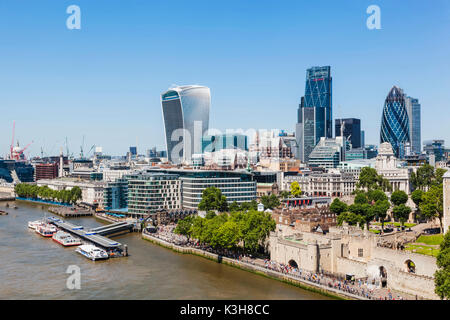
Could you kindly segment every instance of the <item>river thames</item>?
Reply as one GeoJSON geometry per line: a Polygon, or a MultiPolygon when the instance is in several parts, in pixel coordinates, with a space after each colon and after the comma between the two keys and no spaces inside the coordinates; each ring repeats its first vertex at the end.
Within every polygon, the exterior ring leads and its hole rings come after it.
{"type": "MultiPolygon", "coordinates": [[[[74,248],[65,248],[53,241],[42,237],[27,227],[27,222],[51,215],[40,205],[16,202],[18,209],[5,208],[6,202],[0,202],[0,209],[8,211],[9,215],[0,217],[0,299],[189,299],[295,299],[299,300],[310,299],[330,299],[321,295],[196,256],[176,253],[141,239],[137,232],[114,237],[117,241],[128,245],[129,257],[93,262],[76,253],[74,248]],[[67,289],[66,284],[69,275],[66,271],[69,265],[78,265],[81,271],[81,289],[67,289]]],[[[72,223],[88,227],[94,227],[104,224],[92,217],[65,219],[72,223]]]]}

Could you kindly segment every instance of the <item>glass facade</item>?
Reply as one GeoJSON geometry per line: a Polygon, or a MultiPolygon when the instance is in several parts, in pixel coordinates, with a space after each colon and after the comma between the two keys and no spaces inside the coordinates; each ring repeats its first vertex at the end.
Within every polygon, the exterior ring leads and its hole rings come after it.
{"type": "Polygon", "coordinates": [[[128,181],[128,213],[134,217],[154,213],[159,210],[181,209],[181,197],[180,182],[177,175],[164,174],[158,173],[144,173],[141,174],[125,176],[128,181]]]}
{"type": "Polygon", "coordinates": [[[332,84],[331,69],[329,65],[322,67],[313,67],[307,70],[305,90],[305,95],[302,99],[298,112],[298,126],[296,127],[297,143],[300,147],[299,157],[302,162],[307,162],[310,154],[319,141],[321,137],[332,138],[332,84]]]}
{"type": "Polygon", "coordinates": [[[361,148],[362,146],[361,140],[362,136],[361,129],[361,123],[360,119],[350,118],[345,119],[335,119],[335,137],[341,136],[341,125],[343,128],[343,135],[349,140],[352,145],[352,148],[361,148]]]}
{"type": "Polygon", "coordinates": [[[201,153],[202,136],[208,130],[209,124],[210,96],[210,89],[202,86],[183,86],[171,88],[161,95],[161,100],[165,131],[167,154],[169,161],[177,164],[191,159],[192,154],[201,153]]]}
{"type": "Polygon", "coordinates": [[[221,134],[219,135],[205,135],[202,139],[202,152],[214,152],[219,151],[225,149],[240,149],[248,152],[248,136],[241,134],[221,134]]]}
{"type": "Polygon", "coordinates": [[[170,173],[178,176],[181,183],[181,188],[182,208],[189,209],[197,209],[202,197],[203,191],[208,187],[215,187],[221,190],[223,195],[227,198],[227,202],[230,204],[235,201],[238,203],[249,202],[256,199],[256,182],[251,173],[244,172],[205,170],[199,170],[149,169],[148,172],[159,172],[167,174],[170,173]]]}
{"type": "Polygon", "coordinates": [[[409,121],[405,103],[405,96],[402,89],[394,86],[390,91],[385,101],[381,122],[380,139],[380,143],[386,142],[390,143],[397,158],[402,158],[404,155],[404,147],[405,143],[410,141],[409,128],[409,121]]]}
{"type": "Polygon", "coordinates": [[[417,98],[407,97],[405,101],[406,103],[406,109],[408,114],[409,122],[409,133],[411,141],[411,149],[413,153],[417,154],[421,154],[421,106],[417,98]]]}

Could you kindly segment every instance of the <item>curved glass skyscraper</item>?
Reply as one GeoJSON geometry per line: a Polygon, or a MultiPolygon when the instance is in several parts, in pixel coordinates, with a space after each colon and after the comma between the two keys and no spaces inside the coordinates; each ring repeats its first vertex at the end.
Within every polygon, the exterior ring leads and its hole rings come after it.
{"type": "Polygon", "coordinates": [[[403,155],[405,142],[410,142],[409,129],[409,121],[405,103],[405,95],[402,89],[394,86],[390,91],[385,101],[381,122],[380,139],[380,143],[387,142],[391,144],[396,157],[402,157],[403,155]]]}
{"type": "Polygon", "coordinates": [[[208,130],[209,124],[209,113],[211,101],[210,94],[210,90],[208,87],[193,85],[187,86],[179,86],[171,88],[167,91],[161,94],[161,101],[165,132],[167,153],[169,161],[177,164],[186,161],[190,161],[193,153],[202,153],[202,135],[208,130]]]}

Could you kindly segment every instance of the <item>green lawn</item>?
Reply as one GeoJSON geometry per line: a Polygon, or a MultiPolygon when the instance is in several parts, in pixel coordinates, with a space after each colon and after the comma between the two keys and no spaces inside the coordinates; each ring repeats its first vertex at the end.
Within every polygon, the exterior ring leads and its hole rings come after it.
{"type": "Polygon", "coordinates": [[[382,231],[374,229],[370,229],[370,232],[377,234],[378,234],[382,231]]]}
{"type": "Polygon", "coordinates": [[[427,255],[434,256],[436,257],[439,252],[439,249],[433,249],[435,248],[420,245],[412,244],[407,244],[405,248],[405,250],[413,251],[416,253],[427,255]]]}
{"type": "Polygon", "coordinates": [[[440,245],[440,244],[443,240],[443,236],[442,234],[439,234],[435,235],[423,235],[419,237],[416,241],[416,243],[422,243],[430,245],[440,245]]]}

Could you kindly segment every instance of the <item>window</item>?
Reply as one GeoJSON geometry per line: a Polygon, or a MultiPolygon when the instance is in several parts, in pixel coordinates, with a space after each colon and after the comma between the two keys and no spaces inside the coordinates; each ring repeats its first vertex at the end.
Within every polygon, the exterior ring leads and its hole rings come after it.
{"type": "Polygon", "coordinates": [[[358,257],[363,257],[363,250],[364,249],[360,248],[358,250],[358,257]]]}

